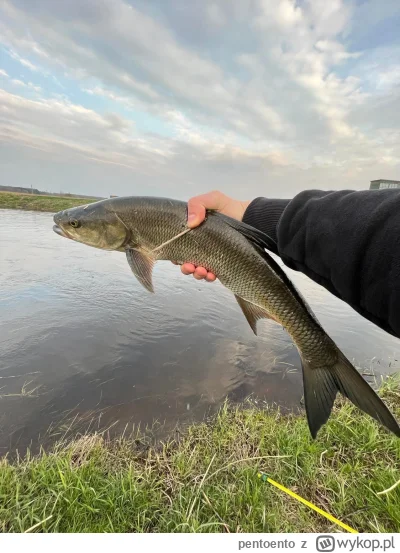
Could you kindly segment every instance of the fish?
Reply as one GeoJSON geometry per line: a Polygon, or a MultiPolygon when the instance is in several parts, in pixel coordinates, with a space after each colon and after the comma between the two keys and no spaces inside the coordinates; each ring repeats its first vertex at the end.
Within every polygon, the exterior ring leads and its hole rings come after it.
{"type": "Polygon", "coordinates": [[[186,262],[203,267],[215,274],[221,283],[232,292],[253,332],[257,335],[257,322],[262,319],[270,319],[281,325],[289,334],[299,353],[302,367],[305,411],[311,436],[315,439],[319,430],[327,422],[338,392],[346,397],[357,407],[400,438],[400,427],[385,404],[323,329],[308,304],[281,267],[266,250],[276,246],[273,239],[256,228],[212,210],[207,210],[205,220],[193,230],[187,226],[187,202],[166,198],[139,196],[128,196],[107,199],[62,211],[54,215],[54,231],[59,235],[90,246],[106,250],[124,252],[131,270],[143,287],[150,292],[154,292],[152,275],[154,264],[160,260],[168,260],[180,265],[186,262]]]}

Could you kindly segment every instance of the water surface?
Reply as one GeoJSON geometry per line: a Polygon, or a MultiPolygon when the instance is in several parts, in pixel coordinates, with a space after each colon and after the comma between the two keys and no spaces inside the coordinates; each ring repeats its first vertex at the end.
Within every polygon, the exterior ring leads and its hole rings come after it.
{"type": "MultiPolygon", "coordinates": [[[[271,402],[288,409],[298,408],[302,395],[302,381],[298,354],[286,332],[272,321],[259,322],[259,337],[254,336],[232,295],[218,283],[199,282],[180,273],[179,268],[167,262],[158,262],[154,274],[155,295],[147,293],[134,278],[123,254],[98,250],[61,238],[52,231],[52,214],[0,209],[0,453],[46,442],[65,432],[111,428],[116,434],[139,424],[143,427],[158,420],[170,428],[203,418],[214,411],[228,397],[233,401],[241,401],[251,394],[259,402],[271,402]]],[[[357,314],[349,307],[303,275],[286,269],[289,275],[309,302],[326,330],[352,361],[366,372],[384,375],[400,370],[400,341],[383,332],[357,314]]]]}

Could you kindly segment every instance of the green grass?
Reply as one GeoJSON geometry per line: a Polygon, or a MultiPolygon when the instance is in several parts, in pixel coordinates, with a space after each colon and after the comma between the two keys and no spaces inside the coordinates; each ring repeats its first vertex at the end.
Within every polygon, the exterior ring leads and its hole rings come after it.
{"type": "MultiPolygon", "coordinates": [[[[145,435],[108,441],[100,435],[83,436],[71,443],[57,445],[48,453],[42,451],[38,456],[21,458],[11,463],[6,460],[0,461],[0,532],[35,531],[58,532],[338,532],[340,528],[257,477],[257,471],[262,470],[281,483],[361,532],[398,532],[400,528],[400,486],[383,495],[376,493],[391,487],[400,477],[400,440],[387,432],[347,403],[342,402],[315,441],[311,441],[304,415],[283,415],[274,409],[258,410],[249,403],[243,407],[224,406],[216,417],[207,423],[191,425],[182,438],[151,446],[145,435]]],[[[390,380],[380,393],[399,419],[400,415],[400,381],[390,380]]]]}
{"type": "Polygon", "coordinates": [[[7,209],[14,209],[38,211],[49,212],[55,212],[77,206],[96,201],[96,199],[81,198],[54,196],[37,195],[0,192],[0,208],[7,209]]]}

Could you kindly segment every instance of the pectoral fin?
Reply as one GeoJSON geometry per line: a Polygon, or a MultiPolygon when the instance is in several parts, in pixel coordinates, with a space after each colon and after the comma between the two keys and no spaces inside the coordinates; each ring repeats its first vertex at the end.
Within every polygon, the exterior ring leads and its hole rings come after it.
{"type": "Polygon", "coordinates": [[[234,295],[245,316],[248,322],[254,333],[257,335],[257,328],[256,328],[258,319],[267,318],[274,320],[265,310],[256,305],[251,303],[236,295],[234,295]]]}
{"type": "Polygon", "coordinates": [[[130,267],[133,273],[141,284],[150,292],[154,293],[154,290],[152,282],[152,272],[155,261],[152,257],[145,253],[131,248],[126,248],[126,256],[130,267]]]}

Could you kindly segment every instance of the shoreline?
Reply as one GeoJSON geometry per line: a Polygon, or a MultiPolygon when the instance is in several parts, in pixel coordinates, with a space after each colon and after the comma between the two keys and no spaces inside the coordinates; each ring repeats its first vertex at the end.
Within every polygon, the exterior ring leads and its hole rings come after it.
{"type": "Polygon", "coordinates": [[[5,192],[0,192],[0,209],[13,209],[27,211],[35,211],[55,213],[62,210],[98,201],[98,199],[92,198],[84,198],[60,196],[40,195],[5,192]]]}
{"type": "MultiPolygon", "coordinates": [[[[153,445],[149,436],[137,433],[127,437],[109,439],[102,434],[83,435],[67,443],[60,443],[36,456],[27,454],[13,462],[0,459],[0,532],[22,532],[31,529],[36,532],[315,532],[325,533],[342,532],[341,528],[257,477],[259,470],[359,532],[398,532],[400,528],[400,485],[384,494],[377,494],[393,486],[400,479],[400,440],[340,398],[327,425],[323,427],[315,441],[311,439],[304,413],[283,415],[272,406],[261,410],[249,402],[241,406],[224,405],[216,416],[203,423],[194,423],[176,438],[153,445]]],[[[400,375],[387,379],[379,393],[399,421],[400,417],[400,375]]]]}

